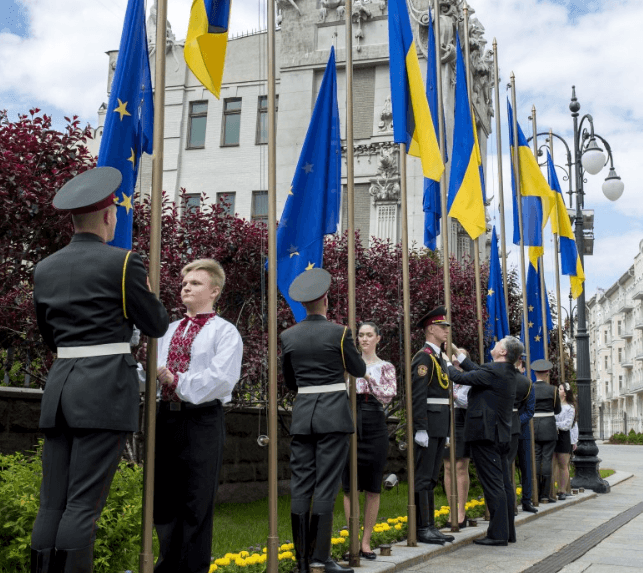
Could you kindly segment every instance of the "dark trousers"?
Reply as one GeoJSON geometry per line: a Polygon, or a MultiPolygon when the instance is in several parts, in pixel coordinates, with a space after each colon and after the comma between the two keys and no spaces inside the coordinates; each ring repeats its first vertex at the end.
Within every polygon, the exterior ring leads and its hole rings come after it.
{"type": "Polygon", "coordinates": [[[69,428],[62,422],[61,428],[46,429],[42,458],[43,476],[40,493],[40,508],[34,524],[31,542],[32,548],[38,550],[53,548],[64,550],[83,549],[93,544],[96,536],[97,522],[103,508],[129,432],[69,428]]]}
{"type": "Polygon", "coordinates": [[[446,437],[434,438],[436,437],[429,437],[429,443],[427,447],[422,447],[414,443],[414,450],[415,472],[414,486],[416,492],[433,490],[438,481],[446,442],[446,437]]]}
{"type": "Polygon", "coordinates": [[[522,502],[532,502],[532,479],[531,456],[531,439],[520,439],[518,444],[518,460],[521,477],[522,495],[522,502]]]}
{"type": "Polygon", "coordinates": [[[501,443],[488,440],[471,442],[471,448],[472,456],[483,491],[490,518],[489,526],[487,532],[487,537],[499,540],[515,540],[514,513],[513,497],[514,495],[507,458],[510,443],[501,443]]]}
{"type": "Polygon", "coordinates": [[[556,440],[551,441],[535,441],[535,448],[536,470],[537,475],[547,476],[551,476],[552,472],[552,459],[556,444],[556,440]]]}
{"type": "Polygon", "coordinates": [[[312,514],[322,514],[332,512],[340,480],[348,454],[350,433],[297,434],[292,437],[290,461],[291,471],[291,512],[295,514],[302,514],[310,510],[311,501],[314,497],[312,509],[312,514]]]}
{"type": "Polygon", "coordinates": [[[166,402],[161,404],[157,420],[156,437],[154,507],[154,523],[159,539],[159,557],[154,569],[155,573],[205,573],[209,572],[212,545],[214,501],[218,487],[220,470],[222,465],[225,430],[224,412],[220,403],[211,406],[170,411],[166,402]]]}

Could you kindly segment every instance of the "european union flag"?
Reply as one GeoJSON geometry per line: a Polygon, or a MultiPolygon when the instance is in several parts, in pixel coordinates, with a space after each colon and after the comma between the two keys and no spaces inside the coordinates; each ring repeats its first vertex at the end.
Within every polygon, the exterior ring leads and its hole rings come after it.
{"type": "Polygon", "coordinates": [[[118,56],[98,159],[97,166],[110,166],[120,170],[123,177],[121,186],[117,192],[117,221],[115,237],[110,244],[130,250],[132,244],[133,200],[141,152],[152,153],[153,137],[153,101],[146,34],[144,4],[143,0],[130,0],[127,8],[118,56]]]}
{"type": "Polygon", "coordinates": [[[338,224],[341,195],[341,151],[335,56],[334,47],[331,52],[292,183],[277,230],[277,283],[280,291],[289,304],[297,321],[301,321],[307,315],[302,304],[289,299],[288,289],[295,278],[307,269],[322,267],[324,235],[336,232],[338,224]]]}
{"type": "MultiPolygon", "coordinates": [[[[423,205],[423,210],[425,214],[424,235],[424,246],[435,251],[437,237],[440,233],[441,204],[440,182],[429,178],[424,178],[423,205]]],[[[438,134],[438,125],[437,121],[438,107],[437,80],[435,45],[435,37],[431,12],[429,10],[427,57],[426,91],[434,132],[438,134]]]]}
{"type": "MultiPolygon", "coordinates": [[[[545,343],[546,337],[543,329],[541,288],[540,273],[532,263],[528,264],[527,287],[528,321],[528,329],[530,349],[530,359],[532,363],[536,360],[545,358],[545,343]]],[[[546,296],[546,322],[547,333],[553,329],[553,325],[550,306],[546,296]]],[[[521,334],[521,340],[525,343],[524,334],[524,323],[521,334]]]]}
{"type": "Polygon", "coordinates": [[[465,68],[459,38],[456,34],[456,73],[454,127],[452,150],[450,161],[450,169],[448,199],[448,215],[457,219],[467,232],[471,239],[476,239],[486,231],[486,222],[480,173],[479,151],[474,126],[470,103],[468,97],[465,68]]]}
{"type": "MultiPolygon", "coordinates": [[[[505,303],[504,286],[500,262],[498,254],[498,244],[496,230],[494,225],[492,233],[487,299],[487,306],[488,316],[486,328],[488,335],[492,337],[493,341],[499,341],[510,334],[507,311],[505,303]]],[[[493,346],[493,344],[489,345],[488,353],[493,346]]],[[[490,360],[490,354],[487,359],[490,360]]]]}
{"type": "Polygon", "coordinates": [[[556,194],[556,203],[552,213],[551,221],[552,223],[552,232],[558,234],[561,257],[561,266],[562,274],[569,275],[573,299],[576,298],[582,293],[585,276],[575,242],[575,238],[567,212],[553,162],[549,153],[547,151],[548,181],[551,188],[556,194]]]}

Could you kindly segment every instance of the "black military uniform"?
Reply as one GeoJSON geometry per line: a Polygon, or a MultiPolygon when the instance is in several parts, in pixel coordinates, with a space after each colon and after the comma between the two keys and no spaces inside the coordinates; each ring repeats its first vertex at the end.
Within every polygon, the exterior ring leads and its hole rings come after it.
{"type": "Polygon", "coordinates": [[[468,396],[468,405],[465,426],[465,439],[470,443],[472,456],[483,490],[490,517],[486,538],[474,542],[486,545],[507,545],[507,542],[516,542],[513,504],[510,500],[514,495],[507,459],[511,439],[512,421],[512,411],[515,398],[517,372],[513,364],[506,362],[493,362],[478,366],[468,359],[464,359],[461,364],[464,374],[452,367],[448,371],[454,383],[473,386],[468,396]]]}
{"type": "MultiPolygon", "coordinates": [[[[534,434],[536,466],[536,471],[538,478],[538,489],[539,501],[554,503],[556,499],[550,496],[552,465],[552,459],[558,435],[555,419],[555,415],[560,413],[561,406],[556,387],[543,380],[537,380],[534,384],[536,401],[534,419],[534,434]]],[[[534,372],[548,372],[554,367],[549,360],[537,360],[530,366],[534,372]]]]}
{"type": "MultiPolygon", "coordinates": [[[[349,573],[352,569],[339,566],[330,556],[334,504],[341,475],[347,458],[350,434],[355,430],[345,382],[345,371],[356,377],[364,377],[366,366],[356,348],[349,328],[327,321],[323,314],[309,314],[306,319],[281,334],[283,375],[288,388],[297,392],[292,413],[291,436],[291,517],[295,549],[300,573],[310,570],[308,560],[323,563],[327,573],[339,572],[349,573]]],[[[293,300],[304,303],[316,301],[324,296],[330,285],[331,275],[323,269],[313,269],[303,273],[293,281],[288,293],[293,300]]]]}
{"type": "MultiPolygon", "coordinates": [[[[511,440],[507,463],[510,465],[514,462],[517,456],[519,448],[519,444],[522,431],[522,422],[520,414],[521,410],[524,410],[532,391],[532,385],[531,381],[521,374],[517,372],[516,381],[516,394],[513,409],[511,433],[511,440]]],[[[515,496],[511,501],[515,503],[515,496]]],[[[526,504],[523,497],[523,505],[526,504]]]]}
{"type": "MultiPolygon", "coordinates": [[[[415,475],[414,485],[415,489],[415,502],[417,509],[417,533],[418,541],[433,544],[442,544],[455,538],[450,535],[444,535],[436,528],[434,518],[434,488],[438,482],[444,449],[450,429],[449,384],[447,366],[440,353],[428,342],[412,359],[412,391],[413,429],[414,435],[423,431],[428,434],[428,447],[417,444],[414,449],[415,475]]],[[[432,324],[450,326],[446,319],[446,307],[440,306],[427,313],[417,324],[418,328],[424,329],[432,324]]]]}
{"type": "MultiPolygon", "coordinates": [[[[106,245],[100,237],[92,233],[76,233],[69,245],[39,263],[34,272],[34,301],[39,328],[45,342],[58,356],[49,372],[41,406],[40,428],[44,430],[43,471],[39,511],[32,534],[32,572],[91,572],[93,565],[93,545],[96,533],[96,522],[101,513],[128,434],[138,428],[139,386],[134,359],[129,346],[134,324],[146,335],[157,337],[163,335],[168,326],[168,315],[156,296],[148,289],[146,270],[140,258],[132,252],[106,245]]],[[[121,176],[117,169],[104,167],[85,172],[67,183],[56,196],[53,206],[81,214],[103,209],[113,203],[113,192],[120,186],[121,176]]]]}

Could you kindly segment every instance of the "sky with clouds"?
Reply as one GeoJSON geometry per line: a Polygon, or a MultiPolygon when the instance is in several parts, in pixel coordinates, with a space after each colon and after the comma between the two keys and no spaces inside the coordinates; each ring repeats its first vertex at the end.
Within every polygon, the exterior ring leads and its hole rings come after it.
{"type": "MultiPolygon", "coordinates": [[[[528,117],[533,104],[537,109],[538,131],[552,130],[572,142],[572,120],[568,109],[573,84],[583,113],[592,113],[597,133],[609,141],[614,153],[616,170],[625,183],[625,192],[619,201],[612,203],[603,196],[601,186],[607,174],[607,167],[597,176],[587,175],[585,207],[595,209],[595,255],[586,259],[588,299],[599,287],[608,288],[629,268],[643,238],[643,178],[636,175],[643,159],[643,57],[639,39],[643,13],[643,1],[635,0],[471,0],[475,15],[485,27],[488,46],[497,38],[502,86],[508,82],[511,72],[515,72],[517,91],[517,117],[527,137],[532,133],[528,117]]],[[[6,109],[12,119],[36,106],[53,116],[56,128],[64,126],[63,116],[78,115],[83,122],[95,124],[98,106],[106,99],[107,59],[105,52],[118,48],[127,0],[2,0],[0,7],[0,109],[6,109]]],[[[235,0],[231,20],[232,34],[265,27],[265,1],[235,0]]],[[[185,38],[191,0],[169,0],[168,15],[177,39],[185,38]]],[[[497,186],[496,141],[493,133],[488,143],[487,186],[497,186]]],[[[552,244],[546,244],[545,268],[553,268],[552,244]]],[[[496,196],[491,208],[494,222],[498,224],[497,192],[488,192],[496,196]]],[[[502,102],[503,146],[507,146],[506,116],[502,102]]],[[[511,247],[510,261],[518,263],[518,247],[511,247]]],[[[547,272],[547,287],[554,289],[553,275],[547,272]]],[[[504,157],[505,182],[509,182],[509,165],[504,157]]],[[[562,149],[555,149],[557,163],[562,163],[562,149]]],[[[562,278],[562,289],[568,289],[568,279],[562,278]]]]}

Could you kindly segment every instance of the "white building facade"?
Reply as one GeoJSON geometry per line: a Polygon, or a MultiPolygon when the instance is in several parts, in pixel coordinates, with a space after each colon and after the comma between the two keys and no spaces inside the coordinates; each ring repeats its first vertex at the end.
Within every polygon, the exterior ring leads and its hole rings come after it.
{"type": "Polygon", "coordinates": [[[607,439],[616,432],[643,431],[643,241],[640,242],[638,252],[631,267],[606,291],[601,290],[587,302],[588,309],[593,400],[595,428],[595,436],[607,439]]]}

